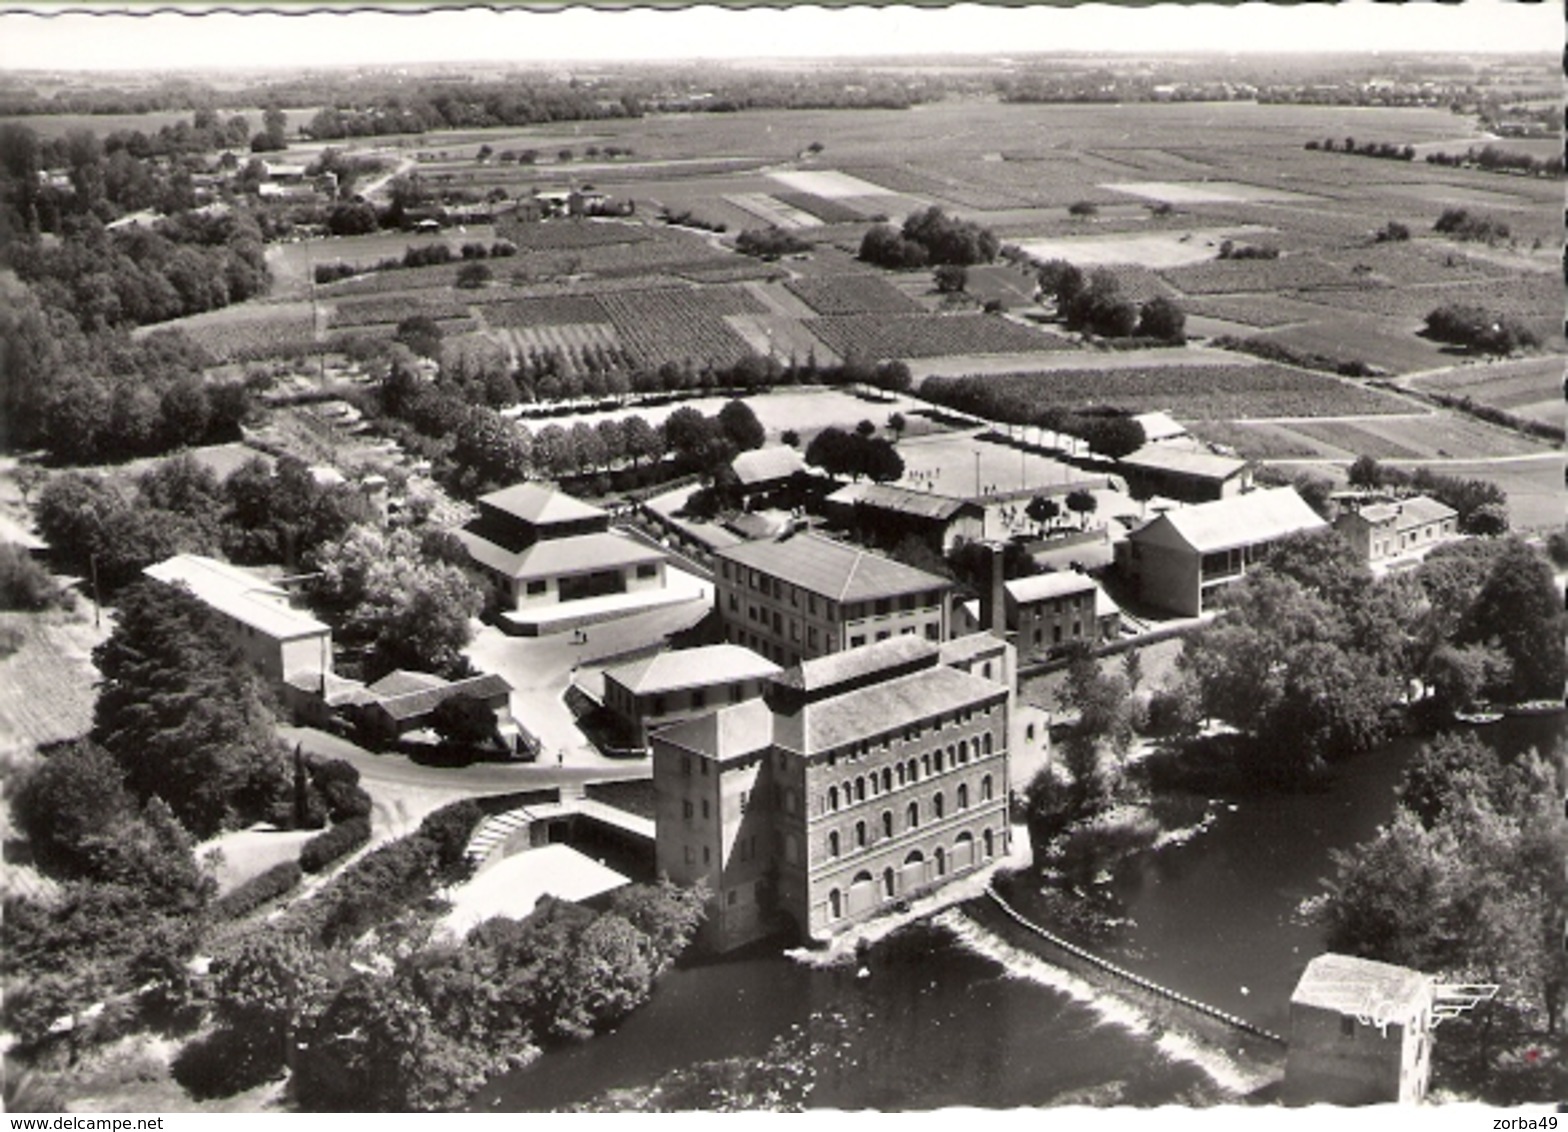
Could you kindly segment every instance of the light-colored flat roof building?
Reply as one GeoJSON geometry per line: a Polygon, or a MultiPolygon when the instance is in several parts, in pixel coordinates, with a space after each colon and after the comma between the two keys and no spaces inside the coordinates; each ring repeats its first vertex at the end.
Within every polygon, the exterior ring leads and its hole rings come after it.
{"type": "Polygon", "coordinates": [[[229,640],[261,674],[277,684],[291,677],[332,671],[331,628],[306,612],[291,607],[288,591],[257,574],[202,555],[180,554],[144,569],[145,576],[170,585],[182,585],[218,616],[229,640]]]}

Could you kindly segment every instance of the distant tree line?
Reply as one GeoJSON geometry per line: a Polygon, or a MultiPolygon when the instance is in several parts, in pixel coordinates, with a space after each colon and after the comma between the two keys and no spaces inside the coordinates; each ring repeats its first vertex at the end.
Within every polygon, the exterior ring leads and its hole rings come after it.
{"type": "Polygon", "coordinates": [[[1109,408],[1075,410],[1059,405],[1040,406],[1030,400],[1002,390],[984,377],[934,377],[926,379],[921,386],[921,396],[928,401],[1003,424],[1038,428],[1076,437],[1087,442],[1094,451],[1112,458],[1118,458],[1137,450],[1145,441],[1143,428],[1129,413],[1109,408]]]}
{"type": "Polygon", "coordinates": [[[1425,158],[1427,163],[1441,166],[1471,168],[1492,172],[1511,173],[1550,178],[1560,178],[1563,173],[1563,155],[1557,152],[1544,158],[1537,158],[1527,153],[1509,150],[1486,144],[1479,150],[1472,147],[1462,154],[1435,152],[1427,154],[1425,158]]]}
{"type": "Polygon", "coordinates": [[[1342,147],[1337,147],[1335,139],[1327,138],[1321,144],[1315,140],[1309,140],[1303,147],[1308,150],[1322,150],[1326,152],[1341,152],[1345,154],[1393,160],[1412,161],[1417,153],[1411,145],[1400,146],[1389,143],[1368,142],[1358,145],[1353,137],[1345,137],[1342,147]]]}

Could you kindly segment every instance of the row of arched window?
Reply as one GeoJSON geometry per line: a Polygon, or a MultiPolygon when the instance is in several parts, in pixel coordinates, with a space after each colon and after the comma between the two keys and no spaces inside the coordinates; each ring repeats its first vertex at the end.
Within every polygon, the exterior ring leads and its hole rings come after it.
{"type": "Polygon", "coordinates": [[[960,832],[950,853],[945,847],[937,846],[929,861],[919,849],[910,850],[901,868],[885,867],[879,879],[866,869],[857,873],[846,891],[836,887],[829,890],[827,897],[829,920],[838,920],[847,915],[856,915],[948,875],[949,871],[963,871],[994,858],[998,845],[996,834],[989,828],[982,831],[979,847],[981,856],[977,859],[975,837],[968,831],[960,832]]]}
{"type": "MultiPolygon", "coordinates": [[[[849,848],[862,849],[872,844],[873,834],[872,828],[865,819],[855,822],[852,831],[852,841],[849,848]]],[[[920,802],[917,798],[906,805],[904,819],[904,833],[918,829],[922,819],[920,802]]],[[[894,811],[888,808],[882,812],[880,823],[880,840],[892,839],[896,835],[894,811]]],[[[830,830],[827,839],[828,857],[835,858],[840,857],[846,848],[838,830],[830,830]]],[[[939,790],[932,798],[929,813],[933,821],[946,817],[946,795],[939,790]]],[[[970,804],[969,784],[960,782],[955,791],[955,813],[967,810],[970,804]]],[[[991,775],[987,774],[979,782],[979,795],[981,803],[991,801],[994,796],[994,783],[991,775]]]]}
{"type": "Polygon", "coordinates": [[[936,750],[869,774],[829,786],[824,799],[824,812],[837,812],[841,807],[854,805],[901,787],[908,786],[952,768],[969,764],[971,758],[982,758],[993,754],[993,738],[989,731],[974,739],[972,754],[970,740],[964,740],[936,750]]]}

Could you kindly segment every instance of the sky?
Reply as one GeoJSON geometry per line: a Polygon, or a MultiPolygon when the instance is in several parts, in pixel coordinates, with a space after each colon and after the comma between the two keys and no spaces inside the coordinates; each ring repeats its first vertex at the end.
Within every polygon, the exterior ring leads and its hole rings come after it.
{"type": "MultiPolygon", "coordinates": [[[[0,6],[0,69],[156,69],[487,61],[560,61],[936,54],[1004,55],[1067,50],[1151,52],[1164,51],[1278,52],[1283,51],[1558,51],[1564,41],[1560,3],[1523,4],[1510,0],[1466,0],[1461,4],[1375,4],[1370,0],[1343,0],[1334,4],[1157,5],[1145,7],[1105,4],[1017,9],[964,4],[946,8],[872,7],[725,10],[709,6],[669,10],[456,10],[403,14],[362,10],[308,15],[155,13],[136,18],[124,15],[85,15],[62,4],[0,6]]],[[[186,12],[200,12],[202,5],[181,5],[186,12]]]]}

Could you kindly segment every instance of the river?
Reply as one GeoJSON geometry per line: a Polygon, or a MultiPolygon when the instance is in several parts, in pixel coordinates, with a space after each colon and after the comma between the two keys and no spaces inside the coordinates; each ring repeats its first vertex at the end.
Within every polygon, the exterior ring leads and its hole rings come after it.
{"type": "MultiPolygon", "coordinates": [[[[1152,1034],[1134,1009],[1057,969],[1046,946],[1022,953],[954,911],[895,933],[873,949],[869,980],[843,968],[816,968],[775,953],[681,968],[665,976],[651,1000],[613,1033],[555,1052],[491,1084],[474,1099],[473,1109],[538,1112],[586,1101],[615,1089],[635,1089],[698,1061],[760,1055],[795,1026],[831,1049],[817,1058],[813,1104],[832,1108],[921,1109],[954,1105],[1005,1107],[1067,1103],[1160,1105],[1240,1080],[1239,1068],[1152,1034]]],[[[1320,891],[1332,851],[1367,839],[1392,813],[1394,784],[1418,741],[1403,740],[1340,767],[1329,786],[1314,794],[1209,801],[1214,820],[1195,838],[1149,855],[1117,877],[1114,887],[1134,924],[1101,953],[1166,986],[1278,1032],[1288,1029],[1288,997],[1306,961],[1321,949],[1319,933],[1296,914],[1302,900],[1320,891]]],[[[1505,756],[1568,736],[1568,716],[1506,720],[1478,731],[1505,756]]],[[[1020,911],[1030,915],[1030,886],[1022,876],[1007,887],[1020,911]]]]}

